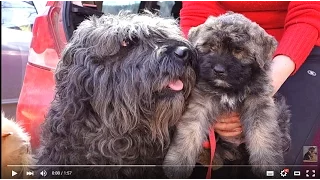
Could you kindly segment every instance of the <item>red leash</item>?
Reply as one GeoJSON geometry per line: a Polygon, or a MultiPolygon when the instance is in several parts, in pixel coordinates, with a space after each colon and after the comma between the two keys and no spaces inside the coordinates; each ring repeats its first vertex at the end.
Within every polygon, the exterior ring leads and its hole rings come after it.
{"type": "Polygon", "coordinates": [[[216,141],[213,126],[210,130],[209,135],[209,141],[207,141],[203,143],[203,147],[207,149],[210,149],[210,161],[206,177],[206,179],[211,179],[212,163],[213,160],[216,147],[216,141]]]}

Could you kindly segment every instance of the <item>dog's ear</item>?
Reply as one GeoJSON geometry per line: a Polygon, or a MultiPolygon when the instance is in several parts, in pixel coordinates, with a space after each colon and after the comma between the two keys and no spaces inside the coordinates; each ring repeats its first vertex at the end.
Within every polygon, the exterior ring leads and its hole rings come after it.
{"type": "Polygon", "coordinates": [[[83,21],[74,32],[73,36],[69,42],[69,46],[70,46],[78,50],[78,49],[82,48],[95,54],[95,56],[100,58],[103,57],[113,56],[119,52],[123,48],[127,48],[131,46],[138,41],[137,29],[130,26],[125,23],[121,23],[117,16],[105,15],[100,17],[91,16],[90,18],[83,21]]]}
{"type": "Polygon", "coordinates": [[[260,68],[265,70],[266,67],[265,66],[266,63],[271,63],[272,58],[278,43],[274,37],[268,34],[264,31],[260,34],[260,37],[258,38],[260,42],[256,42],[262,46],[263,47],[256,51],[256,60],[260,68]]]}

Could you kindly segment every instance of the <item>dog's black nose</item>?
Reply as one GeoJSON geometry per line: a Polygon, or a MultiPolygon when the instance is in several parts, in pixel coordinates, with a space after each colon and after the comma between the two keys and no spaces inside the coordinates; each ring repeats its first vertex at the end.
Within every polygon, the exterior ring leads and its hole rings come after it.
{"type": "Polygon", "coordinates": [[[213,69],[214,69],[215,72],[219,74],[222,74],[226,72],[226,70],[224,66],[220,64],[216,64],[213,69]]]}
{"type": "Polygon", "coordinates": [[[189,57],[189,51],[190,51],[188,47],[183,46],[179,46],[175,49],[174,53],[177,57],[185,60],[189,57]]]}

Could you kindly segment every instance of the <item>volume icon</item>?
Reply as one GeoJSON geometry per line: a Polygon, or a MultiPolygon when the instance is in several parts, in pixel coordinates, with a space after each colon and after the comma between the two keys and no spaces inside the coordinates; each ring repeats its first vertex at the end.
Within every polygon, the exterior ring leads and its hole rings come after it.
{"type": "Polygon", "coordinates": [[[40,175],[44,177],[47,176],[47,172],[44,170],[40,172],[40,175]]]}

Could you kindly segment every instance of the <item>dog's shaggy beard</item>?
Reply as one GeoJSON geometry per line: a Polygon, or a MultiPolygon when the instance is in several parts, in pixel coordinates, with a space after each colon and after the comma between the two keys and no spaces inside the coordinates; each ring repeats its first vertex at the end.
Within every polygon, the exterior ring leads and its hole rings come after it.
{"type": "MultiPolygon", "coordinates": [[[[120,15],[92,19],[81,24],[63,53],[62,60],[59,62],[55,76],[56,80],[56,94],[43,127],[41,150],[38,164],[100,164],[130,165],[161,164],[170,143],[170,136],[176,122],[181,116],[185,101],[195,83],[195,73],[193,69],[196,53],[188,42],[183,38],[177,25],[172,21],[155,17],[128,15],[120,15]],[[188,60],[183,60],[173,55],[173,50],[179,46],[184,46],[190,49],[188,60]],[[179,92],[168,88],[168,83],[178,79],[183,82],[183,89],[179,92]]],[[[76,177],[104,178],[109,177],[160,177],[164,175],[149,168],[122,168],[118,166],[89,170],[80,169],[73,172],[76,177]]]]}

